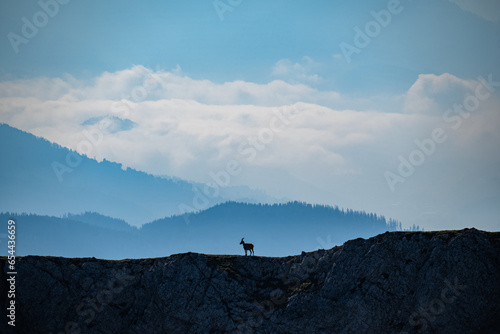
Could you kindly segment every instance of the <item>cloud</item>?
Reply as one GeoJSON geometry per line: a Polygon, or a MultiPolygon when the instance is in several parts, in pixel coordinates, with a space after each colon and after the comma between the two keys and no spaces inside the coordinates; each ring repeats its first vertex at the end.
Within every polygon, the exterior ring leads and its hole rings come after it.
{"type": "Polygon", "coordinates": [[[462,10],[470,12],[486,20],[493,22],[500,22],[500,4],[498,0],[448,0],[453,3],[459,6],[462,10]]]}
{"type": "MultiPolygon", "coordinates": [[[[237,161],[242,169],[241,174],[231,180],[231,185],[245,184],[268,191],[271,195],[375,211],[398,218],[392,201],[419,203],[429,211],[440,211],[434,204],[422,203],[428,194],[448,193],[449,188],[460,180],[465,190],[452,192],[448,201],[450,209],[459,197],[474,197],[478,192],[465,192],[475,184],[488,184],[485,180],[498,178],[498,169],[493,168],[487,173],[464,176],[475,167],[465,170],[463,161],[473,161],[479,165],[499,166],[496,153],[500,140],[498,132],[500,99],[494,93],[455,130],[443,120],[443,112],[455,103],[461,103],[468,94],[473,94],[479,83],[475,80],[465,80],[449,74],[421,74],[404,95],[369,97],[361,105],[372,105],[367,109],[336,92],[320,91],[302,83],[293,84],[278,80],[263,84],[238,81],[218,84],[207,80],[195,80],[183,74],[179,68],[174,71],[152,71],[141,66],[136,66],[130,69],[104,74],[87,83],[71,77],[59,78],[41,78],[0,83],[0,122],[4,122],[95,158],[119,162],[125,166],[159,175],[168,175],[201,182],[214,182],[210,174],[225,170],[228,162],[237,161]],[[393,199],[383,176],[386,170],[397,171],[400,155],[405,157],[416,148],[415,141],[427,139],[436,127],[445,129],[448,141],[436,148],[436,154],[404,184],[393,199]],[[79,143],[86,140],[89,133],[100,139],[85,152],[79,143]],[[353,106],[335,109],[334,105],[353,106]],[[475,179],[480,176],[484,179],[481,183],[475,179]]],[[[418,212],[402,208],[409,218],[418,216],[418,212]]],[[[488,189],[491,196],[498,194],[488,189]]]]}
{"type": "Polygon", "coordinates": [[[216,169],[235,157],[247,166],[302,166],[310,161],[320,161],[336,173],[357,171],[352,160],[339,151],[366,144],[383,135],[400,116],[381,112],[332,109],[326,105],[342,102],[339,93],[319,91],[303,84],[293,84],[278,80],[263,84],[238,81],[219,84],[204,80],[196,80],[184,75],[179,68],[173,72],[153,71],[141,66],[136,67],[112,73],[105,72],[90,83],[81,82],[73,78],[43,78],[0,83],[1,121],[45,137],[62,145],[78,149],[78,142],[85,140],[84,131],[101,131],[105,139],[93,148],[89,155],[97,158],[119,161],[128,166],[158,174],[165,174],[203,181],[206,176],[201,169],[216,169]],[[286,125],[286,131],[269,132],[276,112],[294,116],[294,121],[286,125]],[[266,135],[272,135],[272,145],[252,144],[252,140],[267,141],[266,135]],[[255,150],[255,160],[238,151],[255,150]]]}
{"type": "Polygon", "coordinates": [[[71,77],[65,79],[59,78],[42,78],[0,83],[0,97],[33,97],[42,100],[57,100],[78,101],[94,99],[119,100],[128,100],[132,102],[138,102],[165,99],[172,99],[193,100],[204,104],[223,105],[244,105],[277,106],[302,102],[316,103],[323,105],[333,105],[339,98],[339,94],[335,92],[323,92],[301,83],[290,83],[280,80],[275,80],[265,84],[261,84],[239,81],[227,82],[220,84],[214,83],[208,80],[196,80],[184,75],[179,68],[170,72],[160,70],[155,72],[140,65],[128,69],[111,73],[105,72],[94,80],[90,86],[71,77]]]}
{"type": "Polygon", "coordinates": [[[109,133],[114,133],[122,131],[127,131],[132,129],[136,124],[128,119],[124,119],[114,116],[102,116],[98,117],[92,117],[88,119],[81,124],[83,126],[89,126],[98,125],[99,129],[104,132],[109,133]]]}
{"type": "Polygon", "coordinates": [[[500,126],[500,114],[498,110],[500,103],[497,86],[498,82],[491,74],[485,77],[479,77],[474,80],[465,80],[446,73],[441,75],[427,74],[420,75],[404,96],[404,104],[403,111],[409,114],[420,115],[429,119],[434,126],[445,129],[448,137],[453,143],[453,149],[459,149],[463,157],[469,154],[473,156],[477,152],[494,152],[494,145],[500,145],[500,136],[497,131],[500,126]]]}
{"type": "Polygon", "coordinates": [[[446,109],[451,108],[454,104],[462,102],[467,95],[474,93],[474,89],[480,83],[475,80],[464,80],[447,73],[439,75],[431,74],[421,74],[405,95],[404,100],[404,111],[407,113],[418,113],[432,115],[441,115],[446,109]]]}
{"type": "Polygon", "coordinates": [[[302,62],[298,63],[294,63],[288,59],[282,59],[277,62],[274,66],[272,70],[272,75],[277,78],[283,79],[292,83],[319,84],[325,80],[317,74],[313,73],[315,71],[321,66],[311,58],[306,56],[307,57],[303,57],[302,62]]]}

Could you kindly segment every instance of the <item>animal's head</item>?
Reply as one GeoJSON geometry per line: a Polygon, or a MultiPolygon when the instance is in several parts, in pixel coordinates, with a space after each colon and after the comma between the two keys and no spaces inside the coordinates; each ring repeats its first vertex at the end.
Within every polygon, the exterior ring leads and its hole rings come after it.
{"type": "Polygon", "coordinates": [[[242,238],[240,244],[244,244],[244,241],[243,240],[244,238],[242,238]]]}

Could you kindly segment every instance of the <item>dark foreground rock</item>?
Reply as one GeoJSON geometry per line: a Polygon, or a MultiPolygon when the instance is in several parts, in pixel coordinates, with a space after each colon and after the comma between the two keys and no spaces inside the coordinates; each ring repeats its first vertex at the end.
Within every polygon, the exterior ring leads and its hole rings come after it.
{"type": "MultiPolygon", "coordinates": [[[[165,258],[115,261],[84,258],[77,259],[29,256],[17,259],[15,331],[21,333],[498,333],[500,329],[500,233],[489,233],[471,229],[459,231],[433,232],[400,232],[386,233],[367,240],[357,239],[335,248],[284,258],[203,255],[194,253],[176,255],[165,258]]],[[[0,333],[13,332],[13,327],[7,325],[7,259],[1,258],[2,276],[0,283],[2,305],[0,333]]]]}

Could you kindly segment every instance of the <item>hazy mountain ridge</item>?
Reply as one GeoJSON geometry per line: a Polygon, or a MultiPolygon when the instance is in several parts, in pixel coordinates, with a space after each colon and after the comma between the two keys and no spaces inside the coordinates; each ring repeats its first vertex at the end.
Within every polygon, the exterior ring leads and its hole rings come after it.
{"type": "Polygon", "coordinates": [[[48,255],[72,257],[86,257],[91,256],[110,259],[157,257],[183,252],[191,251],[218,254],[242,254],[242,248],[238,243],[243,236],[247,242],[254,242],[256,255],[285,255],[322,248],[329,248],[356,237],[370,237],[386,231],[394,231],[400,229],[400,223],[374,214],[341,209],[333,207],[295,202],[274,205],[227,202],[197,213],[168,217],[148,223],[137,229],[120,220],[89,212],[80,215],[68,214],[61,218],[46,216],[4,213],[0,215],[2,225],[7,224],[8,219],[14,219],[16,223],[16,233],[24,240],[17,245],[17,255],[48,255]]]}
{"type": "MultiPolygon", "coordinates": [[[[221,196],[200,209],[195,205],[191,206],[203,185],[165,176],[157,177],[128,168],[124,170],[120,164],[105,160],[98,162],[56,144],[4,124],[0,124],[0,156],[8,162],[0,165],[0,182],[3,191],[0,195],[0,212],[10,212],[2,215],[2,226],[12,217],[18,222],[17,232],[26,240],[18,245],[18,253],[22,255],[93,256],[114,259],[164,256],[175,253],[193,251],[220,254],[237,254],[242,251],[238,241],[244,236],[248,242],[255,242],[257,255],[283,255],[335,246],[355,237],[369,237],[388,230],[392,231],[401,229],[401,224],[374,214],[333,207],[295,202],[277,205],[265,204],[272,199],[264,193],[241,186],[220,188],[221,196]],[[245,203],[227,202],[226,198],[242,198],[245,203]],[[187,207],[197,212],[183,214],[187,207]],[[130,224],[137,226],[146,223],[141,229],[133,228],[130,224]]],[[[5,234],[0,234],[0,242],[5,239],[5,234]]]]}
{"type": "Polygon", "coordinates": [[[201,207],[194,202],[203,186],[199,183],[193,183],[177,179],[166,179],[128,168],[124,171],[121,164],[104,160],[99,162],[43,139],[5,124],[0,124],[0,156],[5,163],[0,164],[0,184],[3,190],[0,196],[0,212],[26,212],[44,215],[61,216],[67,212],[76,213],[90,211],[125,220],[129,223],[136,226],[149,221],[167,216],[182,214],[187,211],[203,210],[213,205],[231,200],[238,200],[250,202],[277,202],[261,191],[240,186],[233,191],[231,187],[222,188],[218,197],[204,199],[201,207]]]}
{"type": "Polygon", "coordinates": [[[101,215],[101,214],[94,212],[86,212],[81,214],[66,214],[61,218],[66,218],[72,220],[107,229],[121,231],[136,231],[138,227],[132,226],[123,220],[101,215]]]}
{"type": "Polygon", "coordinates": [[[283,204],[251,204],[231,202],[217,205],[201,212],[166,218],[142,226],[142,231],[150,233],[156,244],[161,243],[167,233],[175,231],[176,235],[182,237],[173,241],[180,252],[194,251],[221,254],[227,254],[238,253],[240,246],[232,247],[227,245],[245,236],[247,242],[256,242],[256,254],[263,255],[278,255],[282,256],[305,251],[310,251],[320,248],[329,248],[343,243],[348,240],[359,237],[370,237],[386,231],[395,231],[401,228],[400,223],[375,214],[349,210],[343,210],[336,207],[309,204],[300,202],[291,202],[283,204]]]}
{"type": "MultiPolygon", "coordinates": [[[[385,233],[369,239],[355,239],[335,248],[281,258],[206,255],[194,253],[180,254],[164,258],[110,261],[87,258],[24,257],[17,260],[16,329],[18,333],[57,333],[70,329],[74,332],[89,333],[366,333],[486,333],[497,333],[500,323],[500,234],[466,229],[459,231],[385,233]]],[[[5,271],[0,271],[0,290],[5,294],[7,288],[5,271]]],[[[1,333],[11,333],[12,328],[1,322],[1,333]]],[[[7,300],[3,298],[1,316],[5,318],[7,300]]],[[[0,258],[0,265],[6,266],[6,258],[0,258]]]]}

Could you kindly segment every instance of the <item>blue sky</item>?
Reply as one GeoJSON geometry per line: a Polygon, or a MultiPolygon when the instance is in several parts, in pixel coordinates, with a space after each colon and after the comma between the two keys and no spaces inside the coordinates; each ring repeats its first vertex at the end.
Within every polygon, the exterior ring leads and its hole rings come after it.
{"type": "Polygon", "coordinates": [[[274,196],[324,203],[377,212],[425,228],[459,228],[471,225],[470,220],[480,214],[478,228],[499,229],[498,121],[499,87],[469,115],[445,112],[455,104],[463,104],[481,83],[480,77],[500,81],[500,4],[496,0],[348,1],[195,1],[75,1],[41,0],[42,6],[36,1],[4,1],[0,3],[0,121],[78,150],[85,132],[96,128],[88,119],[123,119],[119,123],[136,125],[128,129],[104,133],[104,139],[87,154],[98,159],[105,158],[155,174],[164,174],[202,182],[211,182],[210,172],[222,170],[229,160],[238,160],[244,170],[230,182],[263,189],[274,196]],[[404,182],[397,183],[396,189],[389,188],[385,172],[396,173],[402,157],[407,160],[418,147],[415,142],[431,138],[434,129],[443,129],[446,137],[404,182]],[[290,118],[290,123],[262,147],[253,161],[239,153],[249,145],[249,138],[264,136],[276,110],[290,118]],[[392,15],[359,51],[346,58],[340,46],[345,43],[356,47],[356,26],[364,31],[381,11],[392,15]],[[28,38],[22,34],[25,21],[41,20],[37,32],[28,38]],[[43,14],[44,3],[54,13],[43,14]],[[13,38],[25,38],[23,43],[12,42],[13,38]],[[218,13],[215,4],[228,10],[218,13]]]}
{"type": "MultiPolygon", "coordinates": [[[[273,79],[269,71],[277,61],[285,58],[297,62],[307,55],[322,65],[320,69],[325,78],[324,87],[341,91],[361,94],[378,90],[381,85],[386,90],[407,89],[421,73],[450,73],[466,79],[475,78],[478,73],[489,73],[495,67],[500,51],[498,43],[499,25],[466,11],[449,1],[400,1],[401,12],[392,16],[391,21],[361,54],[354,56],[351,65],[332,57],[340,52],[338,45],[342,42],[352,43],[354,26],[361,26],[373,19],[370,14],[387,8],[387,1],[367,1],[354,3],[350,1],[242,1],[230,11],[224,12],[222,22],[211,1],[146,1],[142,2],[96,1],[72,1],[60,6],[59,10],[28,44],[20,44],[19,53],[14,53],[7,38],[2,38],[1,73],[4,78],[16,77],[59,76],[68,73],[81,77],[96,75],[106,71],[112,72],[138,65],[168,69],[180,65],[185,72],[194,78],[207,79],[217,82],[240,80],[263,83],[273,79]]],[[[21,34],[23,15],[31,20],[33,15],[41,9],[36,1],[15,2],[5,0],[1,5],[1,32],[4,37],[10,32],[21,34]]]]}

